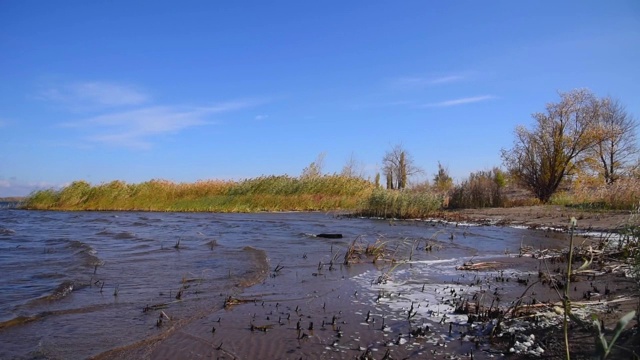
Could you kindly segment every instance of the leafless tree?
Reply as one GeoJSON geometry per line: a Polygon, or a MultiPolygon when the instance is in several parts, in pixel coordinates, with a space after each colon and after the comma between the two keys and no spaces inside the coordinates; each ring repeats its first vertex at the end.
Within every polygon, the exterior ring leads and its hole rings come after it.
{"type": "Polygon", "coordinates": [[[352,153],[350,157],[345,164],[342,169],[341,174],[342,176],[351,177],[364,178],[364,165],[357,159],[353,153],[352,153]]]}
{"type": "Polygon", "coordinates": [[[560,102],[547,104],[545,112],[532,114],[535,121],[534,127],[530,130],[522,126],[517,127],[515,133],[516,137],[513,148],[508,150],[502,149],[502,158],[506,167],[518,182],[523,186],[533,192],[536,197],[543,202],[547,202],[556,191],[567,176],[574,174],[582,160],[582,156],[594,145],[593,129],[599,115],[600,102],[589,90],[580,89],[560,94],[560,102]]]}
{"type": "Polygon", "coordinates": [[[404,148],[401,144],[397,144],[383,156],[383,170],[386,176],[387,182],[387,188],[394,189],[402,189],[406,188],[409,177],[423,172],[423,170],[415,165],[413,158],[404,148]]]}
{"type": "Polygon", "coordinates": [[[637,124],[635,120],[626,110],[624,106],[616,99],[606,97],[600,101],[600,115],[596,123],[595,136],[595,143],[591,150],[592,161],[589,164],[599,175],[603,177],[608,185],[618,180],[625,171],[631,172],[636,162],[638,153],[637,141],[636,136],[637,124]]]}

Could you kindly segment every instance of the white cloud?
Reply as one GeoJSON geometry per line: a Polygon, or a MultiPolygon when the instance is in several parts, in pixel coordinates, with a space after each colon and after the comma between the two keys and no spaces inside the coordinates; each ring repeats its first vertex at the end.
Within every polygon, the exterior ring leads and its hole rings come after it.
{"type": "Polygon", "coordinates": [[[430,79],[429,84],[434,84],[432,85],[439,84],[444,84],[463,80],[464,78],[463,76],[459,75],[451,75],[453,76],[448,76],[430,79]]]}
{"type": "Polygon", "coordinates": [[[97,110],[105,108],[138,105],[146,103],[150,100],[150,96],[144,92],[131,85],[95,81],[93,82],[79,82],[51,87],[45,90],[40,94],[43,99],[57,103],[77,111],[97,110]]]}
{"type": "Polygon", "coordinates": [[[64,127],[80,129],[87,132],[86,140],[109,145],[139,148],[151,148],[151,137],[167,134],[173,134],[189,128],[208,124],[207,118],[214,114],[232,111],[254,106],[255,103],[247,101],[238,101],[222,103],[206,107],[153,106],[132,110],[111,113],[93,117],[78,121],[60,124],[64,127]]]}
{"type": "Polygon", "coordinates": [[[268,115],[257,115],[256,117],[255,115],[255,120],[259,120],[258,121],[267,119],[270,116],[268,115]]]}
{"type": "Polygon", "coordinates": [[[481,96],[469,97],[450,100],[434,103],[426,104],[419,107],[448,107],[461,105],[479,102],[491,100],[497,98],[492,95],[483,95],[481,96]]]}

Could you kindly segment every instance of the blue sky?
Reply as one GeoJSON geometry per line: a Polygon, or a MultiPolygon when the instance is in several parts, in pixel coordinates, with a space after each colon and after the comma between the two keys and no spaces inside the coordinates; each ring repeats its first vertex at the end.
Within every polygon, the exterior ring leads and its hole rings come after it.
{"type": "Polygon", "coordinates": [[[640,113],[640,1],[622,1],[254,1],[20,1],[0,0],[0,196],[24,196],[34,189],[60,186],[81,178],[95,184],[118,179],[133,183],[158,178],[187,183],[201,179],[237,179],[275,174],[297,175],[321,153],[325,153],[325,172],[337,172],[353,156],[373,178],[385,152],[400,142],[431,179],[441,161],[459,181],[472,172],[501,164],[500,149],[511,147],[515,126],[531,124],[531,113],[544,110],[545,103],[558,100],[557,92],[589,87],[596,95],[617,97],[637,119],[640,113]]]}

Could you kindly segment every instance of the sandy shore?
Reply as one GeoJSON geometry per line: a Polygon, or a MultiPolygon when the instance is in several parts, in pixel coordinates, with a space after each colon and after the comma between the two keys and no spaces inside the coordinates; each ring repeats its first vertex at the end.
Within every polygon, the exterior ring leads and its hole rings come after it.
{"type": "MultiPolygon", "coordinates": [[[[478,260],[466,268],[458,268],[456,276],[437,284],[400,283],[401,271],[386,281],[378,282],[369,264],[331,271],[325,267],[307,271],[288,269],[267,274],[261,283],[251,287],[231,299],[221,296],[210,312],[190,319],[172,319],[164,322],[172,329],[155,339],[104,354],[98,358],[121,359],[163,359],[186,358],[229,359],[391,359],[418,358],[453,359],[532,358],[564,359],[564,345],[561,318],[558,314],[560,295],[552,285],[557,285],[566,266],[562,252],[546,253],[542,249],[527,248],[520,254],[510,254],[483,264],[478,260]],[[289,287],[296,287],[299,296],[288,298],[282,296],[289,287]]],[[[571,217],[578,218],[578,229],[585,231],[615,231],[629,220],[629,212],[592,213],[555,206],[535,206],[522,208],[465,210],[447,213],[444,217],[449,220],[508,226],[525,226],[549,232],[568,246],[568,235],[547,229],[565,229],[571,217]]],[[[613,258],[591,267],[593,271],[574,276],[569,294],[577,312],[585,316],[596,314],[609,331],[605,334],[609,340],[618,317],[640,306],[637,281],[613,269],[622,260],[613,258]]],[[[570,331],[572,359],[590,359],[595,351],[595,340],[590,332],[573,324],[570,331]]],[[[619,341],[613,358],[631,358],[640,352],[640,339],[635,319],[619,341]]],[[[308,254],[310,263],[318,263],[313,254],[308,254]]],[[[598,240],[590,239],[594,247],[598,240]]]]}

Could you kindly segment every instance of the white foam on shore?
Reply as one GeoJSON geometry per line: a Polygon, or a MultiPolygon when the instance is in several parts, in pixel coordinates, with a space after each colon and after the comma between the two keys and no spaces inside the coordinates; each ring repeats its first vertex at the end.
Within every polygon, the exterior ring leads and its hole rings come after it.
{"type": "Polygon", "coordinates": [[[458,271],[456,267],[466,262],[479,258],[466,258],[431,260],[424,260],[411,262],[411,267],[386,272],[371,270],[352,278],[360,286],[358,298],[354,300],[362,305],[373,306],[377,312],[371,316],[385,317],[397,320],[407,320],[411,310],[411,318],[429,322],[433,324],[467,324],[468,315],[464,314],[455,314],[455,305],[465,299],[471,298],[474,293],[487,290],[487,281],[499,276],[510,277],[521,277],[525,278],[533,274],[512,269],[476,271],[458,271]],[[434,279],[441,279],[449,277],[461,280],[461,284],[446,283],[434,279]],[[474,282],[474,277],[480,281],[474,282]]]}

